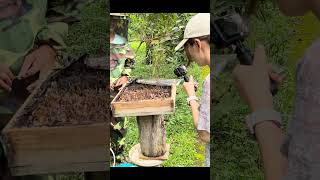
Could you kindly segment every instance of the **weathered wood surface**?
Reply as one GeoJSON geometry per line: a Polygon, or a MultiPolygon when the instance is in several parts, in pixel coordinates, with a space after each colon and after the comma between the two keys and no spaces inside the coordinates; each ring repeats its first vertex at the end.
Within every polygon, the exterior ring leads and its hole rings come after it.
{"type": "MultiPolygon", "coordinates": [[[[117,102],[117,101],[119,97],[123,92],[126,86],[118,93],[112,101],[111,103],[111,107],[114,117],[138,116],[144,116],[157,115],[170,114],[174,113],[175,109],[176,86],[176,85],[175,81],[172,81],[174,82],[170,84],[171,88],[171,97],[162,100],[158,99],[154,100],[145,100],[130,102],[117,102]]],[[[159,81],[145,80],[138,80],[140,83],[145,82],[145,84],[154,85],[159,85],[159,81]]],[[[167,84],[163,83],[160,83],[163,86],[167,84]]]]}
{"type": "Polygon", "coordinates": [[[176,80],[174,79],[162,79],[152,80],[140,79],[136,81],[138,82],[137,83],[147,84],[152,85],[167,86],[171,86],[171,85],[176,83],[176,80]]]}
{"type": "Polygon", "coordinates": [[[63,172],[77,171],[81,163],[84,170],[86,164],[87,171],[101,171],[106,170],[109,159],[109,154],[107,151],[108,127],[105,123],[103,124],[99,124],[75,127],[35,128],[27,129],[10,129],[5,132],[4,133],[2,141],[6,144],[6,152],[9,163],[9,167],[14,171],[11,172],[15,175],[22,175],[38,173],[53,173],[59,170],[63,172]],[[70,165],[68,168],[60,169],[57,167],[70,165]],[[98,162],[101,166],[96,166],[98,162]]]}
{"type": "Polygon", "coordinates": [[[1,143],[5,150],[6,155],[8,159],[8,164],[13,175],[26,175],[48,173],[73,172],[96,171],[106,171],[110,160],[108,148],[109,144],[109,123],[94,123],[86,125],[65,126],[53,127],[26,127],[18,128],[14,126],[17,121],[27,117],[28,112],[32,111],[32,107],[40,101],[51,81],[55,81],[61,74],[70,75],[70,73],[65,71],[69,69],[76,69],[81,72],[82,65],[79,70],[77,67],[69,67],[51,74],[40,86],[38,86],[19,109],[3,130],[1,136],[1,143]]]}
{"type": "MultiPolygon", "coordinates": [[[[101,172],[108,171],[107,167],[109,166],[109,163],[105,161],[98,161],[96,162],[75,162],[73,163],[71,162],[63,164],[43,164],[28,166],[29,165],[21,166],[11,166],[10,169],[12,175],[17,176],[33,175],[38,174],[51,174],[67,172],[97,172],[97,171],[101,172]]],[[[72,152],[70,152],[70,155],[72,155],[72,152]]]]}
{"type": "Polygon", "coordinates": [[[162,115],[154,115],[152,116],[141,116],[137,117],[138,126],[139,130],[139,141],[141,149],[141,151],[144,156],[151,157],[158,157],[164,155],[166,152],[166,138],[165,125],[164,116],[162,115]]]}
{"type": "Polygon", "coordinates": [[[172,100],[171,99],[168,99],[164,100],[147,100],[136,102],[118,102],[113,104],[112,106],[113,110],[113,113],[115,117],[134,116],[143,116],[154,115],[165,114],[169,114],[174,112],[174,104],[172,100]]]}

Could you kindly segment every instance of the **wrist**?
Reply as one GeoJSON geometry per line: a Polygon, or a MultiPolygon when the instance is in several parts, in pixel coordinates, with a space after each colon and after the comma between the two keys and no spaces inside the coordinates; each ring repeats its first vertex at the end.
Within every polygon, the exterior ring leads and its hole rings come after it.
{"type": "Polygon", "coordinates": [[[193,91],[188,91],[187,93],[188,97],[196,96],[195,92],[193,91]]]}
{"type": "Polygon", "coordinates": [[[198,105],[198,102],[195,100],[191,100],[189,103],[189,104],[191,107],[195,105],[198,105]]]}
{"type": "Polygon", "coordinates": [[[280,124],[272,120],[267,120],[269,121],[263,121],[256,124],[254,128],[255,134],[260,134],[258,133],[264,132],[264,131],[267,127],[268,129],[275,128],[275,127],[280,129],[281,127],[278,125],[280,124]]]}
{"type": "Polygon", "coordinates": [[[190,106],[192,102],[194,102],[198,101],[198,98],[195,96],[190,96],[187,98],[187,102],[190,106]]]}
{"type": "MultiPolygon", "coordinates": [[[[269,95],[265,96],[264,97],[266,98],[255,98],[255,100],[250,103],[250,106],[251,112],[254,112],[260,109],[273,109],[273,99],[271,95],[271,93],[269,97],[269,95]]],[[[259,97],[263,97],[264,96],[261,96],[259,97]]]]}
{"type": "Polygon", "coordinates": [[[281,122],[282,124],[281,118],[281,114],[271,108],[260,108],[262,109],[258,109],[246,117],[246,124],[249,131],[252,135],[254,135],[257,128],[258,127],[262,126],[265,124],[270,124],[272,123],[280,128],[281,128],[281,122]]]}
{"type": "Polygon", "coordinates": [[[54,50],[51,46],[44,44],[46,45],[42,45],[38,48],[41,50],[45,50],[44,51],[48,52],[54,56],[56,55],[56,53],[55,48],[54,50]]]}
{"type": "Polygon", "coordinates": [[[39,46],[39,49],[43,49],[50,50],[54,51],[54,50],[51,46],[46,44],[43,44],[39,46]]]}

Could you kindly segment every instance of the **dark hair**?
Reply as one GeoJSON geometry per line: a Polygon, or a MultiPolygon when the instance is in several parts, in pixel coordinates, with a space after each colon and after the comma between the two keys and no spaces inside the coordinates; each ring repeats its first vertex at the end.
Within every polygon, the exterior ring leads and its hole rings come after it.
{"type": "Polygon", "coordinates": [[[191,64],[192,58],[188,50],[187,49],[188,46],[193,46],[195,43],[195,39],[199,39],[201,41],[205,41],[209,44],[207,45],[210,45],[210,35],[205,35],[207,36],[204,36],[193,38],[188,39],[188,40],[184,45],[185,52],[188,60],[187,66],[189,66],[191,64]]]}
{"type": "Polygon", "coordinates": [[[210,43],[210,35],[205,35],[207,36],[203,36],[194,38],[187,39],[189,40],[184,44],[184,48],[185,48],[190,45],[193,46],[195,42],[195,39],[199,39],[201,41],[206,41],[209,45],[210,43]]]}

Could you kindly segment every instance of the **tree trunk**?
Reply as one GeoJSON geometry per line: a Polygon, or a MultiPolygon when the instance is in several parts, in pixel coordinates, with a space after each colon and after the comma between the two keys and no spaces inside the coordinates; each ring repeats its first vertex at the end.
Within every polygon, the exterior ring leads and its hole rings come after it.
{"type": "Polygon", "coordinates": [[[158,157],[164,155],[166,152],[166,140],[164,116],[162,115],[155,115],[153,116],[143,116],[137,117],[138,126],[139,130],[139,140],[142,154],[145,156],[150,157],[158,157]]]}
{"type": "Polygon", "coordinates": [[[147,42],[146,43],[146,58],[145,63],[148,65],[152,64],[153,56],[153,45],[151,43],[147,42]]]}

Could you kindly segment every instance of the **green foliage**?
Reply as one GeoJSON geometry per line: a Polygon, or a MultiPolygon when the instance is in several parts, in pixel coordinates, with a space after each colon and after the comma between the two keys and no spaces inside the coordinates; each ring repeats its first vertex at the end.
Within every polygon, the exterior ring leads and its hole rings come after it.
{"type": "Polygon", "coordinates": [[[80,15],[81,21],[73,24],[69,26],[69,30],[68,34],[66,38],[66,42],[68,46],[68,51],[72,55],[77,56],[86,53],[90,54],[92,56],[100,56],[104,55],[109,52],[109,47],[107,42],[108,34],[108,21],[106,21],[107,17],[107,10],[106,12],[107,7],[104,0],[99,0],[91,4],[83,9],[80,15]]]}
{"type": "Polygon", "coordinates": [[[190,13],[164,13],[145,13],[141,14],[129,14],[131,20],[129,30],[129,41],[135,41],[140,42],[145,44],[146,52],[145,57],[140,57],[146,60],[146,64],[153,64],[148,68],[152,68],[152,72],[151,77],[160,77],[161,73],[159,71],[161,66],[166,66],[166,64],[171,63],[179,62],[180,63],[186,63],[186,59],[184,55],[181,51],[175,52],[174,49],[177,44],[182,40],[184,28],[188,21],[194,14],[190,13]]]}
{"type": "MultiPolygon", "coordinates": [[[[197,135],[194,127],[190,109],[186,102],[187,97],[181,85],[177,87],[176,104],[176,111],[174,114],[165,116],[166,123],[167,143],[171,144],[169,159],[164,162],[161,166],[168,167],[186,167],[203,166],[204,158],[204,146],[197,141],[197,135]]],[[[144,58],[146,51],[146,47],[144,43],[140,48],[140,50],[137,54],[137,63],[134,70],[132,72],[132,76],[146,79],[150,79],[152,73],[150,70],[153,65],[146,65],[144,62],[144,58]]],[[[138,143],[138,129],[135,117],[128,117],[128,130],[125,141],[125,151],[122,160],[128,157],[128,152],[134,145],[138,143]]],[[[173,72],[174,68],[177,66],[178,62],[173,62],[159,67],[159,77],[167,79],[176,78],[173,72]]],[[[188,68],[189,74],[192,74],[199,83],[202,81],[201,76],[201,69],[197,65],[193,64],[188,68]]],[[[137,49],[140,43],[138,42],[131,43],[131,47],[135,50],[137,49]]],[[[201,85],[197,92],[199,97],[201,94],[201,85]]]]}
{"type": "MultiPolygon", "coordinates": [[[[211,124],[213,137],[211,149],[212,151],[212,178],[218,180],[263,180],[263,174],[259,150],[258,146],[255,140],[251,139],[247,132],[244,120],[246,115],[250,112],[247,105],[243,102],[233,84],[231,72],[226,72],[214,78],[214,87],[213,96],[215,100],[212,108],[213,120],[211,124]]],[[[293,34],[292,30],[295,26],[297,20],[283,16],[271,1],[265,1],[259,4],[259,12],[256,16],[252,16],[249,22],[250,31],[250,35],[245,44],[253,51],[257,44],[261,43],[265,45],[268,57],[268,61],[274,63],[281,65],[284,71],[285,80],[279,92],[275,97],[275,109],[283,114],[284,125],[284,129],[292,111],[294,98],[294,67],[290,66],[289,57],[293,49],[290,44],[294,43],[291,38],[293,34]]]]}

